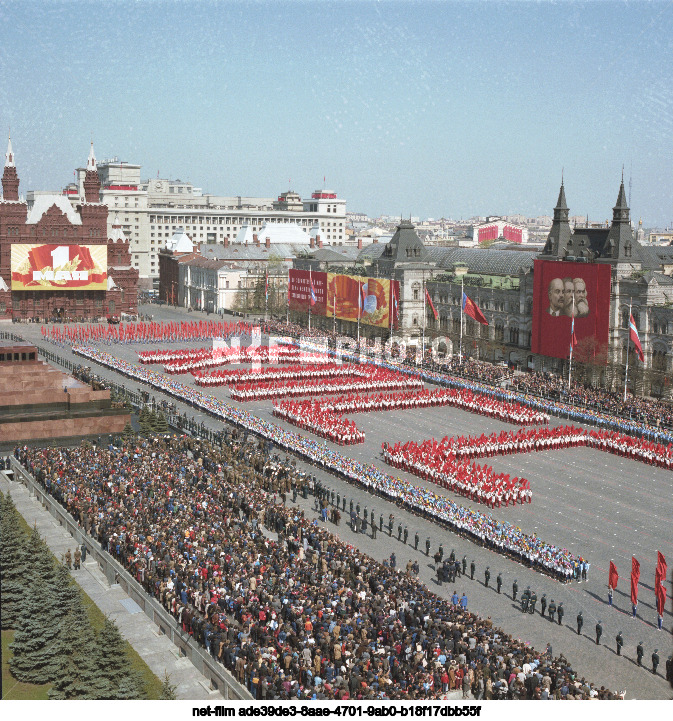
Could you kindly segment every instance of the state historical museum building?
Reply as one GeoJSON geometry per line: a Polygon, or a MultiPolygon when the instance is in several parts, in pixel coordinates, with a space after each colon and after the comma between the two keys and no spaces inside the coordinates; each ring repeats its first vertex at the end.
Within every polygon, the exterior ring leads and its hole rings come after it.
{"type": "Polygon", "coordinates": [[[64,195],[37,195],[30,210],[25,201],[19,199],[19,181],[10,138],[8,144],[2,181],[3,198],[0,202],[0,320],[38,319],[42,321],[75,319],[91,320],[137,312],[138,270],[132,267],[128,242],[119,225],[113,225],[110,238],[107,232],[108,207],[100,201],[100,183],[92,144],[89,156],[84,183],[84,202],[74,207],[64,195]]]}

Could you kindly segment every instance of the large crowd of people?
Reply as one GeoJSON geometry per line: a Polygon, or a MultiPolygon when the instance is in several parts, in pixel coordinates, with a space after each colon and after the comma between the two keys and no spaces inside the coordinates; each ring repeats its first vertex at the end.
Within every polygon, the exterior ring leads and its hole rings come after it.
{"type": "Polygon", "coordinates": [[[433,440],[417,444],[412,441],[403,444],[397,443],[392,446],[384,443],[382,449],[384,460],[393,467],[404,470],[468,498],[491,507],[520,503],[531,502],[532,494],[528,480],[517,477],[511,478],[510,474],[496,473],[492,467],[485,464],[481,466],[459,458],[449,449],[438,444],[433,440]]]}
{"type": "Polygon", "coordinates": [[[530,404],[542,408],[556,408],[565,415],[570,414],[577,420],[604,425],[615,430],[640,433],[656,438],[673,440],[673,404],[670,402],[627,394],[625,399],[623,391],[615,392],[596,387],[590,387],[576,381],[570,383],[560,375],[548,372],[515,373],[508,367],[475,360],[465,360],[461,363],[455,358],[433,365],[434,372],[463,378],[497,387],[497,392],[507,395],[511,393],[525,397],[530,404]],[[511,390],[507,391],[499,387],[504,381],[511,390]]]}
{"type": "Polygon", "coordinates": [[[74,347],[75,353],[104,366],[111,368],[128,377],[139,380],[193,406],[263,437],[361,486],[369,492],[380,495],[416,513],[448,527],[457,533],[564,581],[573,580],[578,558],[567,549],[543,540],[535,534],[526,534],[519,526],[497,520],[491,516],[459,505],[446,497],[385,473],[373,465],[365,465],[328,447],[325,443],[284,429],[263,419],[180,383],[170,377],[119,359],[95,347],[74,347]]]}
{"type": "Polygon", "coordinates": [[[155,599],[171,612],[182,627],[259,700],[288,699],[437,699],[456,688],[477,698],[550,699],[594,698],[611,699],[619,696],[578,676],[567,659],[540,652],[467,610],[466,604],[438,597],[414,578],[389,564],[383,565],[341,541],[285,498],[303,482],[292,465],[270,455],[268,444],[241,440],[235,430],[219,448],[190,438],[133,439],[117,446],[37,449],[16,448],[15,457],[102,547],[118,559],[155,599]]]}
{"type": "Polygon", "coordinates": [[[564,449],[586,444],[586,433],[583,429],[572,426],[555,426],[528,430],[522,429],[515,431],[503,431],[489,435],[483,434],[479,436],[461,436],[449,438],[446,435],[438,445],[435,441],[424,441],[421,447],[425,447],[430,443],[436,443],[436,454],[441,458],[469,458],[488,457],[526,452],[560,449],[564,449]]]}
{"type": "Polygon", "coordinates": [[[364,442],[365,436],[354,424],[340,417],[342,413],[384,411],[445,406],[457,407],[499,419],[521,424],[549,421],[548,416],[538,413],[514,403],[507,403],[458,389],[444,389],[432,390],[422,389],[395,393],[382,393],[367,395],[355,393],[317,400],[286,400],[274,404],[273,415],[341,445],[364,442]]]}
{"type": "MultiPolygon", "coordinates": [[[[645,435],[653,441],[673,442],[673,404],[663,401],[610,391],[586,386],[575,381],[570,384],[559,375],[543,372],[515,373],[508,367],[470,359],[434,359],[428,350],[424,362],[424,376],[430,381],[448,385],[460,384],[525,404],[545,413],[561,413],[576,422],[586,422],[624,433],[645,435]],[[510,390],[501,389],[504,380],[510,386],[510,390]]],[[[80,345],[94,343],[148,343],[240,338],[250,338],[258,327],[264,334],[295,338],[310,338],[335,345],[340,334],[323,329],[309,330],[301,324],[272,320],[257,323],[208,320],[123,323],[118,325],[102,324],[69,324],[41,328],[44,339],[59,345],[80,345]]],[[[419,371],[413,359],[405,366],[410,372],[419,371]]]]}
{"type": "Polygon", "coordinates": [[[365,433],[358,428],[354,422],[347,419],[340,413],[334,411],[318,402],[309,400],[300,400],[298,401],[284,401],[279,405],[274,402],[273,415],[292,424],[303,430],[307,430],[321,437],[329,440],[339,445],[349,445],[365,442],[365,433]]]}
{"type": "Polygon", "coordinates": [[[207,373],[203,372],[193,372],[195,383],[202,387],[232,385],[242,382],[255,383],[273,381],[294,381],[310,379],[321,379],[346,377],[351,378],[369,378],[372,374],[366,367],[355,364],[338,364],[332,362],[314,366],[309,363],[279,367],[242,368],[231,370],[218,370],[207,373]]]}
{"type": "Polygon", "coordinates": [[[207,340],[217,338],[225,340],[234,337],[251,337],[258,324],[240,321],[232,322],[209,320],[171,321],[167,322],[143,321],[114,324],[88,323],[42,326],[41,333],[43,339],[58,345],[73,345],[99,342],[109,344],[176,342],[207,340]]]}
{"type": "Polygon", "coordinates": [[[323,354],[313,354],[308,360],[299,348],[292,346],[274,346],[255,344],[245,346],[232,342],[231,346],[217,345],[209,348],[145,350],[138,352],[139,362],[147,365],[162,364],[164,372],[175,374],[187,373],[229,364],[251,363],[256,366],[263,364],[295,363],[307,361],[315,364],[332,362],[323,354]]]}
{"type": "Polygon", "coordinates": [[[281,398],[314,395],[324,395],[347,392],[354,392],[358,393],[375,390],[405,390],[423,388],[423,381],[396,371],[373,366],[369,366],[369,371],[364,376],[358,372],[355,376],[334,377],[327,380],[281,381],[241,383],[231,386],[229,391],[232,399],[239,401],[257,401],[281,398]]]}

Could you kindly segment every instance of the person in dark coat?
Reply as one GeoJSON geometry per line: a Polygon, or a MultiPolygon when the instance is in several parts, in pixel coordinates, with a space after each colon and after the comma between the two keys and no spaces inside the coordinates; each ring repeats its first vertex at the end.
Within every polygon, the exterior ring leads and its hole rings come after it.
{"type": "Polygon", "coordinates": [[[583,617],[581,609],[578,614],[576,619],[577,623],[577,635],[581,635],[582,628],[584,620],[583,617]]]}

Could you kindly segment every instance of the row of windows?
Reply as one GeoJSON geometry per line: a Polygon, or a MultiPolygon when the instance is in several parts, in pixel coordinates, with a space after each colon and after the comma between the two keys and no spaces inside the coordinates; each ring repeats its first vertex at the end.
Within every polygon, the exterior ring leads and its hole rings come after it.
{"type": "MultiPolygon", "coordinates": [[[[167,216],[159,215],[150,215],[149,220],[150,224],[166,224],[183,226],[188,225],[230,225],[235,224],[242,225],[246,223],[255,223],[260,226],[267,223],[291,223],[303,226],[312,226],[319,222],[319,218],[290,218],[259,217],[255,218],[238,216],[179,216],[171,215],[167,216]]],[[[343,221],[339,221],[338,225],[343,227],[343,221]]],[[[337,225],[336,221],[332,224],[337,225]]]]}

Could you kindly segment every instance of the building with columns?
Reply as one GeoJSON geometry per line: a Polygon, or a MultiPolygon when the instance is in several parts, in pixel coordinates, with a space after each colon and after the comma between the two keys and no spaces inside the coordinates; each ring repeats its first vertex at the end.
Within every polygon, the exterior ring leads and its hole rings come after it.
{"type": "Polygon", "coordinates": [[[128,242],[117,219],[108,226],[108,208],[100,199],[100,183],[92,143],[83,178],[83,199],[74,207],[64,195],[37,193],[31,206],[19,196],[19,179],[10,137],[8,143],[2,179],[3,198],[0,202],[0,320],[37,318],[41,320],[76,318],[90,319],[137,312],[137,292],[138,272],[132,267],[128,242]]]}

